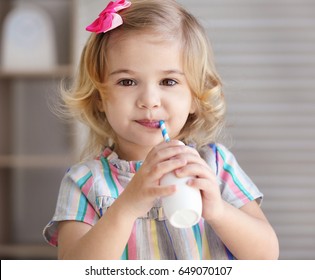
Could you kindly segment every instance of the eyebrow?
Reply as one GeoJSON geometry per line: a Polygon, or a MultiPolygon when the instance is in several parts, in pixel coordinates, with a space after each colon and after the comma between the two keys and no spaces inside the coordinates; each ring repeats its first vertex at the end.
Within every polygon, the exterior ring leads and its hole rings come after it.
{"type": "Polygon", "coordinates": [[[114,71],[109,74],[109,76],[115,75],[123,73],[130,74],[134,74],[135,72],[131,70],[125,69],[119,69],[115,71],[114,71]]]}
{"type": "MultiPolygon", "coordinates": [[[[109,76],[117,75],[118,74],[134,74],[137,72],[127,69],[119,69],[117,70],[116,70],[110,73],[109,76]]],[[[161,73],[168,75],[172,74],[176,74],[180,75],[185,76],[185,75],[182,71],[174,69],[175,70],[171,69],[173,70],[169,70],[161,71],[161,73]]]]}
{"type": "Polygon", "coordinates": [[[167,74],[176,74],[184,76],[186,75],[181,71],[179,70],[174,69],[176,70],[170,70],[162,71],[162,73],[167,74]]]}

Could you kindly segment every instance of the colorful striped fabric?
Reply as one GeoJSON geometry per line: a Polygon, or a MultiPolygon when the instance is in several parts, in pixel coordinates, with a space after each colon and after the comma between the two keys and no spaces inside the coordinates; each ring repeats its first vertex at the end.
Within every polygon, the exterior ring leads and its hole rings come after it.
{"type": "MultiPolygon", "coordinates": [[[[43,234],[47,242],[54,246],[58,246],[58,235],[57,226],[59,221],[74,220],[87,223],[93,226],[123,191],[135,173],[141,167],[141,162],[129,162],[122,160],[111,149],[107,148],[99,158],[73,166],[67,173],[62,181],[55,213],[51,221],[45,228],[43,234]]],[[[157,201],[153,208],[149,211],[145,217],[139,217],[135,222],[128,242],[122,255],[121,259],[234,259],[233,255],[227,249],[212,229],[202,218],[197,225],[187,229],[173,228],[165,217],[161,206],[161,202],[157,201]]],[[[223,199],[238,208],[251,201],[256,199],[260,201],[262,196],[258,189],[240,167],[231,152],[221,144],[206,146],[199,150],[201,156],[216,173],[223,199]]]]}

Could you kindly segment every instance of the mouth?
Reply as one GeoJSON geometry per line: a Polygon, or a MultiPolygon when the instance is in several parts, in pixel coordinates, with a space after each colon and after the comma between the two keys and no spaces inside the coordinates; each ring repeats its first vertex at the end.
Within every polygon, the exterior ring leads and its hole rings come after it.
{"type": "Polygon", "coordinates": [[[141,125],[148,128],[153,128],[155,129],[160,127],[159,121],[155,120],[137,120],[136,122],[141,125]]]}

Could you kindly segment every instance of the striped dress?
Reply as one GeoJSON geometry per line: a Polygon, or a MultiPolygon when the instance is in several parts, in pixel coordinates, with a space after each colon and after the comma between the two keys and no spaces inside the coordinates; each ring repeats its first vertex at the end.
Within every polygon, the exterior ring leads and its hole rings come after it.
{"type": "MultiPolygon", "coordinates": [[[[129,162],[119,159],[116,153],[107,147],[97,159],[78,164],[69,169],[62,181],[60,189],[55,213],[52,219],[44,229],[43,234],[46,241],[53,246],[58,246],[58,221],[73,220],[95,225],[108,208],[122,192],[133,176],[141,166],[141,162],[129,162]]],[[[193,228],[179,229],[172,226],[165,217],[163,211],[160,200],[157,200],[153,208],[143,217],[139,217],[135,222],[128,242],[120,259],[181,259],[185,260],[200,259],[234,259],[233,255],[227,249],[210,226],[202,219],[193,228]]],[[[255,199],[260,203],[262,194],[240,167],[231,152],[221,144],[205,146],[199,150],[200,155],[215,171],[220,186],[222,197],[225,201],[238,208],[255,199]]]]}

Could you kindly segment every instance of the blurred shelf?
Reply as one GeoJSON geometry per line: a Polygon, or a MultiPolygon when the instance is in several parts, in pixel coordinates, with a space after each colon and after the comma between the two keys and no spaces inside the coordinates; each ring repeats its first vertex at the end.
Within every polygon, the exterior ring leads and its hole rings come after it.
{"type": "Polygon", "coordinates": [[[72,160],[71,160],[70,156],[58,155],[0,155],[0,168],[46,168],[67,167],[71,164],[72,160]]]}
{"type": "Polygon", "coordinates": [[[57,248],[53,247],[49,245],[27,244],[8,244],[4,245],[0,244],[0,259],[57,259],[57,248]]]}
{"type": "Polygon", "coordinates": [[[54,77],[57,78],[70,77],[72,74],[72,65],[61,65],[49,70],[32,70],[28,71],[24,70],[9,70],[1,69],[0,67],[0,79],[10,79],[25,78],[29,79],[40,78],[50,78],[54,77]]]}
{"type": "MultiPolygon", "coordinates": [[[[72,124],[60,123],[59,119],[54,117],[49,107],[50,98],[56,98],[61,79],[71,80],[73,73],[74,34],[73,30],[75,21],[73,11],[75,11],[79,1],[71,0],[53,1],[27,0],[22,1],[12,0],[0,0],[0,29],[3,29],[4,20],[13,7],[17,5],[33,4],[44,9],[51,18],[55,32],[56,64],[52,64],[51,68],[37,70],[31,62],[27,68],[18,69],[18,61],[10,67],[0,64],[0,259],[57,259],[57,249],[45,244],[41,235],[42,228],[51,218],[59,190],[58,185],[66,169],[74,162],[74,152],[71,147],[73,137],[71,131],[72,124]],[[15,207],[18,196],[19,208],[15,207]],[[46,202],[47,197],[52,200],[46,202]],[[41,208],[37,205],[41,201],[41,208]],[[32,243],[25,241],[30,239],[32,243]],[[41,142],[36,142],[39,138],[41,142]]],[[[0,52],[4,51],[0,46],[0,52]]]]}

